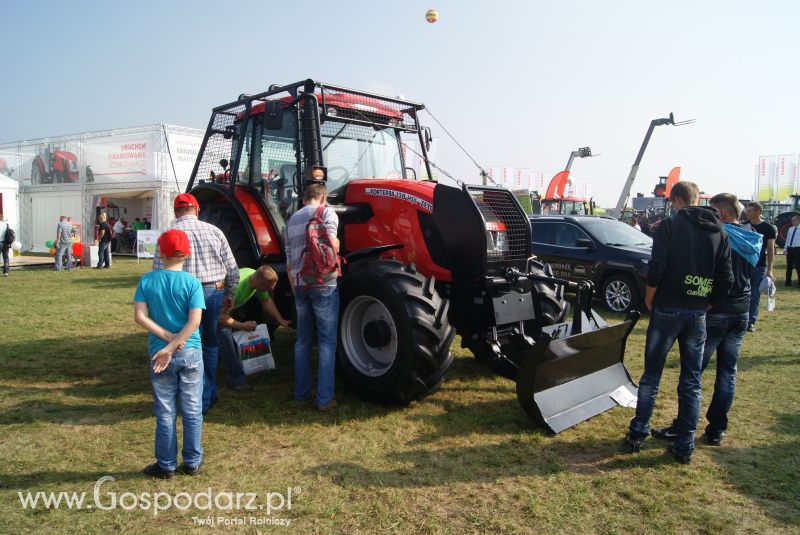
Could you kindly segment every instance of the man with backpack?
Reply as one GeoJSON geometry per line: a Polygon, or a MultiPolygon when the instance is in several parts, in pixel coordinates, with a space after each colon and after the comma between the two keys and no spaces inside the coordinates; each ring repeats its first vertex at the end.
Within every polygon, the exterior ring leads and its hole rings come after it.
{"type": "Polygon", "coordinates": [[[299,400],[310,400],[312,396],[311,350],[314,325],[316,325],[319,354],[317,389],[315,404],[320,411],[328,411],[337,405],[334,395],[334,374],[339,303],[337,280],[339,273],[338,251],[339,243],[337,238],[338,218],[333,210],[326,206],[327,190],[324,183],[315,181],[307,185],[303,195],[304,206],[290,217],[285,228],[287,263],[287,272],[294,292],[297,320],[295,352],[295,376],[294,399],[299,400]]]}

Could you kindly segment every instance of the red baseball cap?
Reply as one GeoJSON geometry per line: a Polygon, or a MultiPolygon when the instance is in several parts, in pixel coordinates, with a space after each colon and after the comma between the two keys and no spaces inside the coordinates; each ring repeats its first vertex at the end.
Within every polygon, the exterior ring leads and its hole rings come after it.
{"type": "Polygon", "coordinates": [[[183,193],[178,195],[175,199],[174,204],[174,209],[182,207],[198,207],[199,205],[196,199],[192,194],[187,193],[183,193]]]}
{"type": "Polygon", "coordinates": [[[190,251],[190,247],[188,237],[182,230],[176,229],[172,229],[163,233],[158,239],[158,244],[161,253],[168,257],[185,257],[189,255],[190,251]]]}

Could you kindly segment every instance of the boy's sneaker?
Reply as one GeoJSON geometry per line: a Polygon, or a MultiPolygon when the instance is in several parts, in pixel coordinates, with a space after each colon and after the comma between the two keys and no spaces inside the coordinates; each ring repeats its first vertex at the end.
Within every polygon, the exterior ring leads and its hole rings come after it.
{"type": "Polygon", "coordinates": [[[638,453],[641,449],[645,440],[646,436],[635,437],[630,433],[626,434],[623,446],[628,452],[633,453],[638,453]]]}
{"type": "Polygon", "coordinates": [[[747,332],[755,332],[756,330],[755,325],[753,324],[749,324],[747,328],[747,332]]]}
{"type": "Polygon", "coordinates": [[[184,474],[191,476],[196,476],[201,472],[202,468],[202,463],[194,467],[189,466],[185,463],[183,463],[178,467],[178,471],[184,474]]]}
{"type": "Polygon", "coordinates": [[[673,457],[676,461],[682,464],[691,464],[692,455],[691,453],[687,454],[678,453],[674,448],[674,444],[668,444],[667,450],[673,457]]]}
{"type": "Polygon", "coordinates": [[[158,463],[153,463],[153,464],[146,466],[143,471],[146,475],[157,478],[166,480],[170,479],[174,476],[174,472],[166,470],[160,467],[158,463]]]}
{"type": "Polygon", "coordinates": [[[677,438],[677,433],[675,428],[672,424],[671,426],[660,428],[652,428],[650,432],[651,436],[655,438],[660,440],[664,440],[672,442],[677,438]]]}
{"type": "Polygon", "coordinates": [[[723,440],[724,434],[715,435],[707,432],[704,435],[705,443],[712,446],[721,446],[723,440]]]}

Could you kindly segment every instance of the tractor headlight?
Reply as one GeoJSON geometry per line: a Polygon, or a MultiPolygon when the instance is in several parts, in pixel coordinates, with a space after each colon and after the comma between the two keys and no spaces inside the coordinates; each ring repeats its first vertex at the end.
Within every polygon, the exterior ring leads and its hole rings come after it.
{"type": "Polygon", "coordinates": [[[487,232],[486,230],[487,252],[489,256],[502,256],[509,251],[509,249],[506,226],[500,221],[487,221],[486,224],[487,232]]]}

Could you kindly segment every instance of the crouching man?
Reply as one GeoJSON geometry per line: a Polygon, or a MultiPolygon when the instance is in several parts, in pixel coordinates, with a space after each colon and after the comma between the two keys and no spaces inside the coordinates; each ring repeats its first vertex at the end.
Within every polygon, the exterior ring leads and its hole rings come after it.
{"type": "Polygon", "coordinates": [[[291,322],[283,318],[276,306],[270,294],[275,288],[278,281],[278,274],[270,266],[262,266],[255,270],[248,268],[239,268],[239,281],[233,296],[233,305],[230,310],[223,310],[220,314],[218,322],[218,339],[220,343],[220,355],[228,371],[232,388],[238,391],[249,391],[253,389],[247,383],[244,371],[236,349],[236,345],[233,336],[233,330],[240,330],[253,331],[257,325],[257,321],[245,321],[242,311],[243,306],[253,298],[257,298],[260,302],[263,312],[283,327],[289,327],[291,322]]]}

